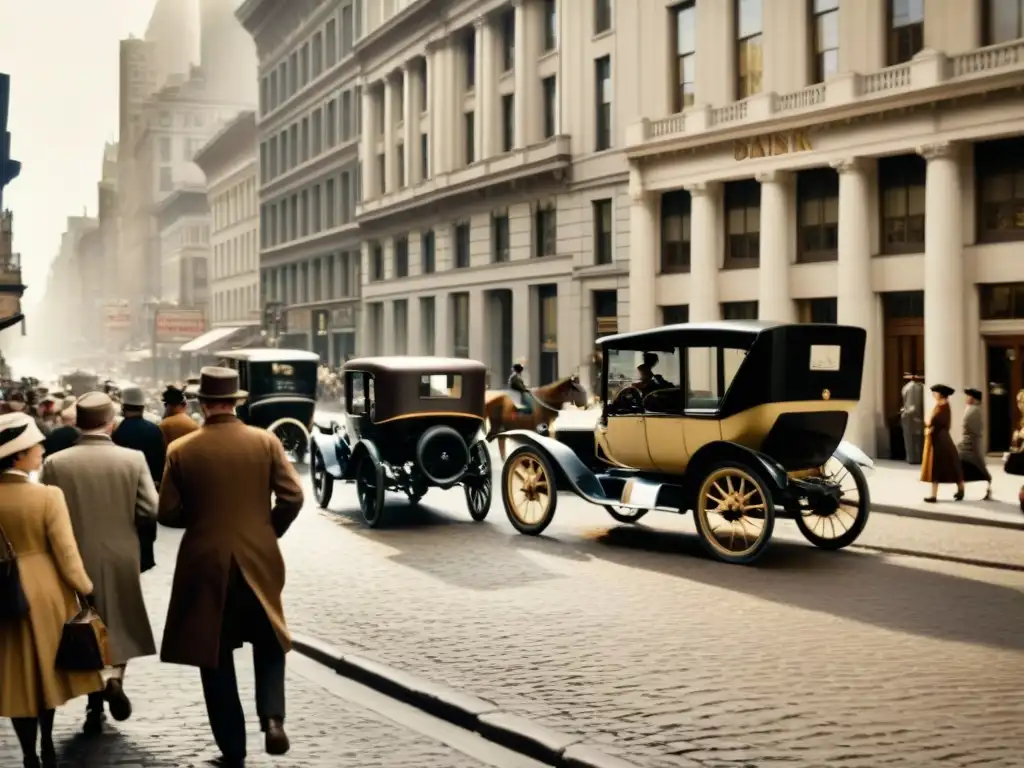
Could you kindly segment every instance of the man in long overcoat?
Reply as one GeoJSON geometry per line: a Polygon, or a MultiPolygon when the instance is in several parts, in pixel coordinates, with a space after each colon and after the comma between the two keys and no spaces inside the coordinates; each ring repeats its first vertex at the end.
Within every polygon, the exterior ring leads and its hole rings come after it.
{"type": "Polygon", "coordinates": [[[157,425],[144,418],[145,406],[145,395],[141,389],[129,386],[122,391],[122,410],[123,418],[111,435],[115,444],[142,452],[146,459],[152,477],[157,487],[162,477],[166,455],[166,446],[162,432],[157,425]]]}
{"type": "Polygon", "coordinates": [[[246,642],[252,643],[256,683],[256,704],[268,754],[285,754],[290,746],[284,728],[285,704],[285,655],[292,645],[281,604],[286,571],[278,543],[303,506],[303,495],[299,480],[278,439],[266,431],[246,426],[234,415],[234,409],[248,394],[239,390],[238,373],[225,367],[202,368],[199,396],[205,419],[201,429],[170,444],[160,492],[159,521],[166,526],[186,529],[179,550],[161,652],[162,661],[199,667],[212,732],[228,766],[242,766],[246,755],[245,720],[237,688],[232,651],[246,642]]]}
{"type": "Polygon", "coordinates": [[[124,669],[130,659],[155,654],[156,648],[140,582],[140,547],[137,528],[140,521],[153,521],[156,517],[158,497],[146,461],[140,452],[114,445],[111,438],[115,416],[114,403],[102,392],[90,392],[79,399],[76,405],[78,427],[82,432],[79,443],[45,460],[40,476],[41,482],[60,488],[66,497],[74,531],[87,572],[94,583],[96,608],[108,628],[114,672],[103,692],[89,697],[85,731],[94,734],[102,731],[105,700],[109,705],[111,715],[117,720],[124,720],[131,716],[131,704],[123,689],[124,669]]]}
{"type": "Polygon", "coordinates": [[[921,464],[924,440],[924,386],[922,377],[907,372],[903,376],[905,383],[901,391],[901,397],[902,405],[900,415],[900,419],[905,449],[906,461],[910,464],[921,464]]]}
{"type": "Polygon", "coordinates": [[[176,387],[168,385],[162,397],[165,408],[164,418],[159,425],[160,430],[164,436],[165,444],[169,446],[173,441],[197,430],[199,426],[193,418],[187,413],[187,400],[184,391],[176,387]]]}
{"type": "Polygon", "coordinates": [[[984,421],[981,408],[982,394],[980,390],[972,388],[964,389],[967,399],[967,404],[962,421],[962,438],[957,447],[962,465],[965,483],[983,481],[987,483],[984,500],[991,500],[992,478],[986,465],[983,444],[983,431],[984,421]]]}

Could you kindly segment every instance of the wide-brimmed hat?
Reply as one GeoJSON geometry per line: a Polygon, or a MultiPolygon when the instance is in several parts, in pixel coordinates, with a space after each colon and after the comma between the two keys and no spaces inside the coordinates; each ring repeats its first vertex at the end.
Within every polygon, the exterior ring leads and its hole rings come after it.
{"type": "Polygon", "coordinates": [[[981,401],[982,399],[982,393],[980,390],[973,388],[966,388],[964,391],[965,394],[971,397],[976,400],[981,401]]]}
{"type": "Polygon", "coordinates": [[[184,392],[179,388],[173,385],[168,385],[162,395],[161,399],[164,405],[186,405],[186,398],[184,392]]]}
{"type": "Polygon", "coordinates": [[[103,428],[113,421],[116,415],[113,401],[107,394],[97,391],[87,393],[77,400],[75,408],[77,413],[76,426],[83,431],[98,430],[103,428]]]}
{"type": "Polygon", "coordinates": [[[146,405],[146,396],[142,389],[137,387],[127,387],[121,391],[121,402],[124,407],[135,408],[144,408],[146,405]]]}
{"type": "Polygon", "coordinates": [[[941,384],[935,384],[930,388],[932,392],[936,393],[942,396],[947,398],[954,394],[955,390],[947,385],[941,384]]]}
{"type": "Polygon", "coordinates": [[[247,398],[248,392],[240,389],[238,372],[229,368],[214,366],[208,366],[201,369],[199,386],[197,394],[200,399],[215,400],[230,400],[239,401],[247,398]]]}
{"type": "Polygon", "coordinates": [[[35,419],[25,413],[16,412],[0,415],[0,459],[15,455],[45,441],[45,437],[37,425],[35,419]]]}
{"type": "Polygon", "coordinates": [[[908,381],[912,381],[915,379],[915,375],[913,373],[909,372],[904,372],[903,375],[903,380],[908,381]]]}

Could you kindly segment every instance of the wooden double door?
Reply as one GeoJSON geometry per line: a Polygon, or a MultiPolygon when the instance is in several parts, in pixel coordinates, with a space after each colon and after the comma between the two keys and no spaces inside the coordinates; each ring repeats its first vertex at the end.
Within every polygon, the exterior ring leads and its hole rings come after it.
{"type": "Polygon", "coordinates": [[[901,318],[886,318],[884,333],[884,410],[888,436],[890,455],[893,459],[902,460],[906,458],[900,415],[902,404],[901,390],[905,383],[903,377],[905,373],[924,374],[924,321],[919,317],[901,318]]]}
{"type": "Polygon", "coordinates": [[[1022,414],[1017,406],[1016,395],[1024,386],[1024,336],[989,336],[984,338],[986,343],[986,369],[985,406],[988,417],[988,451],[1001,452],[1008,449],[1013,433],[1021,424],[1022,414]]]}

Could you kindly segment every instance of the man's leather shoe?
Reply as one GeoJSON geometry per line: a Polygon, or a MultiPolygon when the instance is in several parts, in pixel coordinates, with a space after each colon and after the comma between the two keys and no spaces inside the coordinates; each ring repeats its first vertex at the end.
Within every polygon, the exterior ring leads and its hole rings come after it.
{"type": "Polygon", "coordinates": [[[269,718],[266,724],[265,737],[265,749],[268,754],[273,755],[284,755],[290,750],[290,741],[284,729],[282,720],[278,718],[269,718]]]}
{"type": "Polygon", "coordinates": [[[130,701],[124,692],[122,681],[116,678],[112,678],[107,681],[104,693],[104,697],[108,704],[111,715],[114,719],[120,722],[129,719],[132,713],[132,706],[130,701]]]}

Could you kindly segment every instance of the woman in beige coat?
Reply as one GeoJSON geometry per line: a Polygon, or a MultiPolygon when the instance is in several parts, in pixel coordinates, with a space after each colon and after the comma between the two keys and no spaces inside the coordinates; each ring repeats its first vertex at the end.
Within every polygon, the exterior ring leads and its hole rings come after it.
{"type": "Polygon", "coordinates": [[[55,709],[71,699],[103,689],[100,673],[65,672],[56,668],[56,656],[65,622],[79,611],[76,593],[88,600],[94,588],[83,567],[63,494],[59,489],[30,482],[29,473],[40,470],[44,437],[31,417],[17,412],[0,416],[0,527],[13,548],[30,612],[22,619],[0,622],[0,716],[11,718],[22,749],[26,768],[57,766],[52,736],[55,709]],[[37,738],[41,735],[42,764],[36,752],[37,738]]]}

